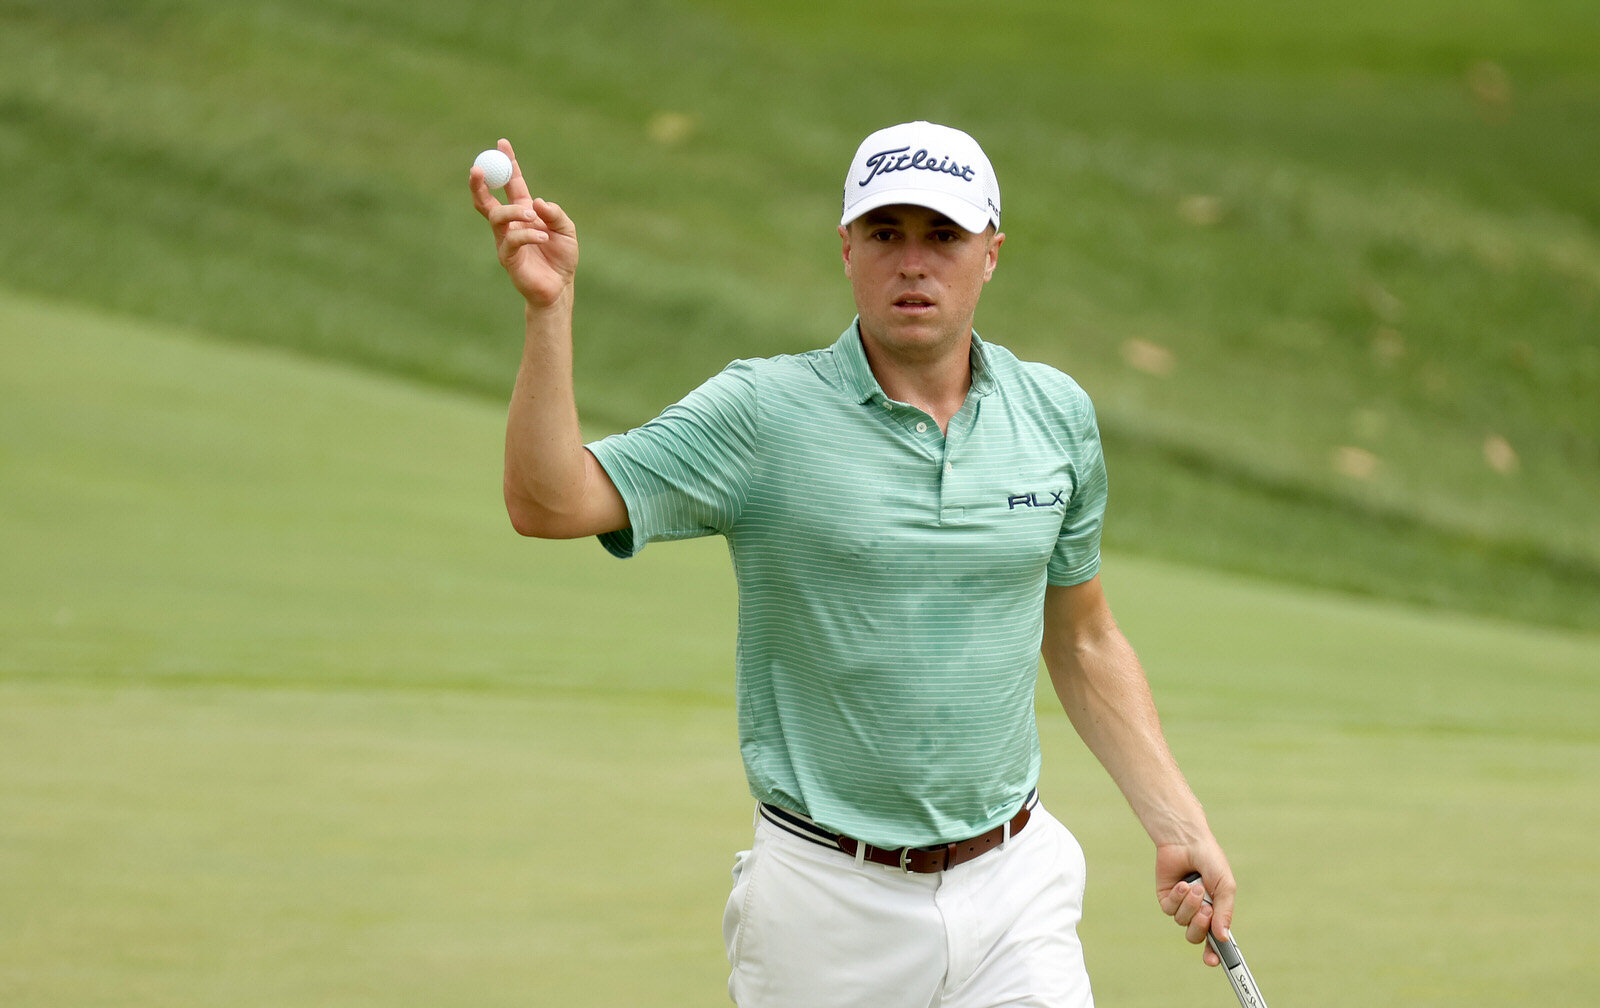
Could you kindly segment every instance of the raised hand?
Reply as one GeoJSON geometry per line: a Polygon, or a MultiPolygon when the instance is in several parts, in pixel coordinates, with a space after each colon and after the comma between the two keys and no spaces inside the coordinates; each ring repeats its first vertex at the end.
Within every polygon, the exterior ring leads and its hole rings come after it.
{"type": "Polygon", "coordinates": [[[513,173],[504,189],[508,202],[500,202],[484,181],[482,169],[473,167],[468,178],[476,209],[490,223],[496,243],[497,256],[516,287],[531,307],[539,309],[552,308],[570,295],[579,255],[575,224],[557,204],[532,197],[509,140],[501,139],[497,146],[512,159],[513,173]]]}

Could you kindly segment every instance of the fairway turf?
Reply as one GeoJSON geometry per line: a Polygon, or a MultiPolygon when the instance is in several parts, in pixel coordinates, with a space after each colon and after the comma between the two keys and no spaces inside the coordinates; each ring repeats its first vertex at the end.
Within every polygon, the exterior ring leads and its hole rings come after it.
{"type": "MultiPolygon", "coordinates": [[[[723,1002],[719,918],[733,851],[750,836],[732,719],[732,584],[720,542],[669,544],[621,564],[591,543],[527,543],[509,532],[498,503],[499,408],[436,390],[54,304],[0,295],[0,421],[5,427],[0,615],[0,999],[8,1008],[562,1004],[650,1008],[723,1002]]],[[[1596,637],[1398,608],[1112,554],[1103,573],[1110,599],[1149,669],[1174,747],[1245,882],[1239,930],[1267,997],[1294,1005],[1453,1006],[1583,1002],[1599,981],[1586,904],[1571,897],[1600,821],[1596,637]]],[[[1083,839],[1092,869],[1084,938],[1102,1004],[1227,1004],[1227,989],[1154,906],[1149,842],[1047,695],[1041,695],[1047,802],[1083,839]]]]}

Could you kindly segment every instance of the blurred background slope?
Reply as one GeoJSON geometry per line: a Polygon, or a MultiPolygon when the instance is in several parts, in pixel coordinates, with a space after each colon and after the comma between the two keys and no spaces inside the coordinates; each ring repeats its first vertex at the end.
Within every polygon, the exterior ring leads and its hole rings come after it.
{"type": "Polygon", "coordinates": [[[1009,243],[977,321],[985,336],[1071,372],[1096,399],[1114,468],[1111,547],[1385,597],[1593,629],[1600,618],[1600,174],[1600,7],[1575,0],[1296,6],[1236,0],[1183,10],[1149,0],[1111,4],[812,3],[782,12],[748,1],[437,4],[356,0],[227,2],[0,1],[0,284],[10,290],[335,359],[497,399],[506,395],[519,351],[520,315],[464,189],[472,155],[509,135],[535,188],[572,212],[584,243],[577,361],[580,401],[593,434],[638,423],[733,358],[801,350],[830,342],[852,315],[832,230],[843,161],[861,135],[887,122],[927,117],[967,128],[986,145],[1003,179],[1009,243]]]}

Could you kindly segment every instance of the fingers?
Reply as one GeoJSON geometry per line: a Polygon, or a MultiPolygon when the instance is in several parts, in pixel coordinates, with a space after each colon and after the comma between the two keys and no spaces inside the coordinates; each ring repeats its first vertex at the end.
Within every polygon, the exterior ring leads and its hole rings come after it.
{"type": "MultiPolygon", "coordinates": [[[[512,176],[504,188],[509,204],[526,206],[531,202],[528,188],[509,141],[502,138],[496,146],[512,160],[512,176]]],[[[487,218],[495,207],[502,205],[485,182],[482,170],[475,165],[469,170],[469,187],[472,193],[476,209],[487,218]]]]}
{"type": "Polygon", "coordinates": [[[1231,941],[1231,926],[1234,904],[1234,884],[1232,879],[1228,878],[1219,886],[1213,896],[1212,925],[1210,931],[1219,938],[1231,941]]]}
{"type": "Polygon", "coordinates": [[[1174,918],[1175,922],[1184,927],[1186,939],[1194,945],[1204,941],[1213,919],[1213,910],[1202,883],[1178,882],[1161,900],[1163,910],[1174,918]]]}
{"type": "Polygon", "coordinates": [[[469,188],[473,198],[474,206],[480,214],[488,217],[492,208],[501,205],[485,182],[483,170],[475,165],[469,170],[469,188]]]}
{"type": "Polygon", "coordinates": [[[532,208],[537,214],[540,220],[550,232],[569,237],[576,237],[576,226],[559,205],[542,199],[534,199],[532,203],[532,208]]]}
{"type": "Polygon", "coordinates": [[[532,197],[510,141],[502,138],[496,146],[512,160],[512,176],[504,188],[508,201],[501,204],[485,181],[482,169],[475,166],[469,170],[469,187],[473,196],[475,209],[497,228],[524,223],[529,223],[555,233],[575,237],[575,226],[557,204],[532,197]]]}
{"type": "Polygon", "coordinates": [[[496,204],[485,211],[485,215],[501,240],[524,244],[549,240],[554,235],[575,236],[575,226],[558,205],[536,198],[530,206],[511,204],[496,204]]]}
{"type": "Polygon", "coordinates": [[[512,167],[512,175],[505,187],[506,195],[511,201],[525,204],[531,200],[531,194],[521,170],[520,165],[516,158],[514,150],[509,140],[503,138],[498,141],[497,147],[511,159],[512,167]]]}
{"type": "Polygon", "coordinates": [[[484,215],[491,225],[498,228],[525,224],[542,227],[546,226],[534,207],[515,204],[502,204],[497,202],[484,211],[484,215]]]}
{"type": "MultiPolygon", "coordinates": [[[[1222,916],[1222,907],[1213,905],[1213,896],[1206,891],[1202,882],[1183,880],[1161,895],[1160,901],[1163,911],[1172,916],[1177,923],[1185,928],[1185,938],[1192,944],[1203,944],[1210,934],[1221,940],[1230,940],[1232,893],[1228,893],[1228,917],[1222,916]]],[[[1203,960],[1207,966],[1218,966],[1222,960],[1208,943],[1203,950],[1203,960]]]]}

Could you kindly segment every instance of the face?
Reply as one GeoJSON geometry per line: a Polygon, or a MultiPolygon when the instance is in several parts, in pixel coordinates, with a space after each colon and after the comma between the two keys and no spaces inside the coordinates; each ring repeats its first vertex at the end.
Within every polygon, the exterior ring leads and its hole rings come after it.
{"type": "Polygon", "coordinates": [[[847,278],[851,281],[864,339],[889,352],[910,358],[928,357],[964,344],[970,333],[980,293],[993,274],[1004,235],[990,228],[982,233],[967,232],[936,211],[919,206],[897,205],[871,211],[840,229],[847,278]]]}

